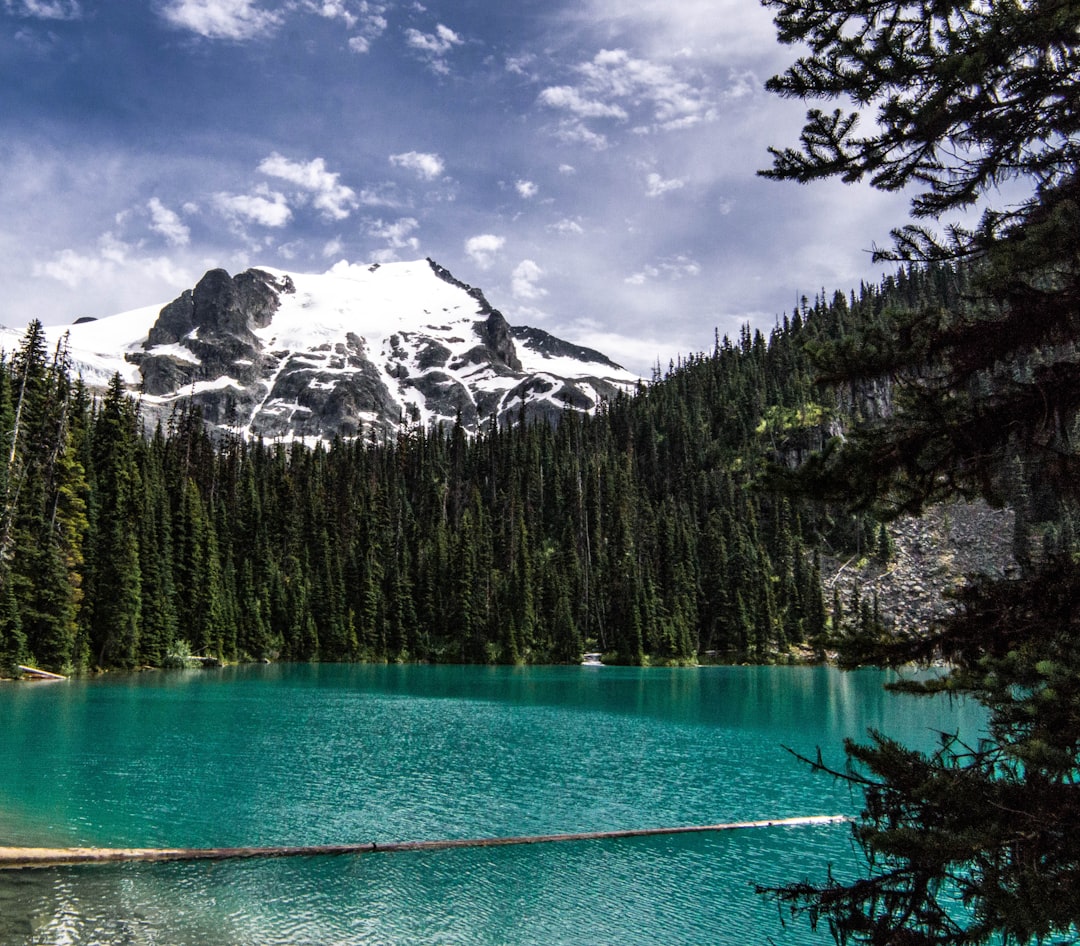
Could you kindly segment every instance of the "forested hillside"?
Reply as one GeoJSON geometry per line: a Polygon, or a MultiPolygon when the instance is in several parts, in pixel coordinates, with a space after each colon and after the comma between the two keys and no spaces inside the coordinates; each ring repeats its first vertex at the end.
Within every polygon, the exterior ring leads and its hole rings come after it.
{"type": "Polygon", "coordinates": [[[436,432],[404,428],[388,442],[353,440],[314,445],[212,440],[196,412],[177,414],[166,427],[147,431],[118,380],[97,400],[69,373],[63,351],[47,352],[39,325],[31,325],[19,349],[0,361],[0,429],[7,434],[0,472],[0,663],[32,663],[59,671],[162,666],[182,653],[233,659],[568,662],[592,647],[621,662],[764,661],[822,653],[836,612],[846,610],[855,624],[872,619],[869,601],[854,610],[823,601],[818,550],[851,548],[888,556],[888,542],[873,522],[784,497],[756,486],[765,459],[792,463],[857,416],[888,410],[888,386],[818,388],[808,349],[857,335],[864,351],[895,306],[957,304],[964,281],[949,268],[903,270],[874,287],[804,303],[767,336],[744,329],[737,340],[717,338],[712,351],[684,358],[631,397],[618,398],[592,417],[568,411],[557,425],[520,423],[468,438],[460,427],[436,432]]]}

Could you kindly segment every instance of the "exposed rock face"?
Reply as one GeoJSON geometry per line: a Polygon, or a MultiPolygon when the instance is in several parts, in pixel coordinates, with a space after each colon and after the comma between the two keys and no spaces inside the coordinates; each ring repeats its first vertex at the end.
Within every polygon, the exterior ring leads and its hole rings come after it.
{"type": "Polygon", "coordinates": [[[323,276],[293,275],[255,268],[234,276],[215,268],[160,311],[141,342],[128,348],[124,357],[137,367],[145,414],[165,413],[180,401],[193,400],[213,427],[265,438],[318,438],[385,435],[402,425],[460,423],[473,432],[489,424],[558,417],[565,409],[592,411],[601,399],[633,386],[638,379],[597,352],[570,344],[534,328],[512,328],[479,290],[461,282],[431,260],[360,267],[342,264],[323,276]]]}
{"type": "Polygon", "coordinates": [[[196,329],[203,337],[232,336],[255,341],[251,329],[267,327],[280,303],[278,294],[295,292],[291,277],[276,278],[268,272],[252,269],[232,277],[224,269],[215,269],[206,273],[193,290],[187,290],[177,299],[162,309],[159,318],[150,331],[144,348],[149,349],[157,345],[181,343],[196,329]]]}
{"type": "Polygon", "coordinates": [[[481,346],[470,351],[468,358],[478,363],[486,361],[502,365],[513,371],[522,371],[522,366],[517,356],[510,328],[504,317],[497,310],[493,310],[486,321],[476,327],[476,332],[481,341],[481,346]]]}
{"type": "Polygon", "coordinates": [[[147,354],[133,353],[128,359],[138,363],[143,376],[142,390],[147,394],[162,396],[199,381],[212,381],[227,374],[243,384],[256,381],[262,367],[260,345],[253,330],[267,327],[280,304],[280,294],[295,291],[291,277],[278,278],[263,270],[249,270],[232,278],[223,268],[207,272],[193,290],[188,290],[161,310],[142,347],[147,354]],[[168,346],[176,346],[170,351],[154,351],[168,346]]]}
{"type": "Polygon", "coordinates": [[[568,342],[558,338],[543,330],[526,326],[512,328],[511,333],[514,339],[526,344],[545,358],[557,358],[564,357],[606,366],[615,370],[621,370],[618,365],[596,350],[568,342]]]}
{"type": "Polygon", "coordinates": [[[887,526],[896,549],[892,560],[883,565],[869,558],[861,563],[850,557],[843,560],[823,558],[822,577],[828,607],[836,587],[845,606],[850,606],[857,585],[860,599],[868,602],[876,594],[885,626],[907,629],[926,629],[953,606],[947,594],[972,576],[1007,577],[1018,567],[1013,554],[1015,515],[1011,509],[995,509],[981,501],[940,503],[918,517],[905,517],[887,526]]]}

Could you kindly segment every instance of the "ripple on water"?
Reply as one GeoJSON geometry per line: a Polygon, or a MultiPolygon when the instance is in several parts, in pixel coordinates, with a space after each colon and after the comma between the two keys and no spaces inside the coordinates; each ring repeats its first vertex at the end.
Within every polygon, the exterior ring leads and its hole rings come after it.
{"type": "MultiPolygon", "coordinates": [[[[78,683],[49,691],[11,688],[0,695],[10,757],[34,750],[41,765],[0,767],[0,807],[7,837],[32,842],[191,845],[330,843],[519,835],[689,824],[851,811],[858,803],[829,780],[814,779],[781,746],[812,754],[875,726],[904,740],[923,729],[952,727],[956,709],[913,711],[914,702],[880,694],[881,677],[747,668],[683,671],[445,668],[324,668],[254,668],[215,678],[200,675],[78,683]]],[[[622,840],[332,858],[76,868],[0,874],[0,946],[149,944],[155,946],[321,946],[347,944],[470,946],[576,944],[741,946],[770,939],[784,946],[824,943],[802,926],[781,930],[775,908],[754,894],[752,886],[821,876],[830,861],[840,869],[853,857],[845,825],[622,840]]]]}

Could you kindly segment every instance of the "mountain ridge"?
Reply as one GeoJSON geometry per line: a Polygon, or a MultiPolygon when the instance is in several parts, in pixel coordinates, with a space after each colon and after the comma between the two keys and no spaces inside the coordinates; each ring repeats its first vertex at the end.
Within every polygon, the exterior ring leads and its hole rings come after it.
{"type": "Polygon", "coordinates": [[[491,425],[558,416],[567,409],[591,412],[605,399],[635,387],[640,379],[602,354],[529,326],[511,326],[480,289],[463,282],[431,258],[417,261],[369,265],[340,262],[323,274],[306,274],[259,266],[231,275],[225,269],[211,269],[192,287],[164,306],[149,306],[101,319],[46,329],[53,345],[66,333],[72,366],[91,388],[102,388],[116,371],[140,401],[147,419],[164,419],[181,404],[196,404],[210,427],[218,432],[285,440],[387,435],[403,426],[427,428],[459,423],[471,434],[491,425]]]}

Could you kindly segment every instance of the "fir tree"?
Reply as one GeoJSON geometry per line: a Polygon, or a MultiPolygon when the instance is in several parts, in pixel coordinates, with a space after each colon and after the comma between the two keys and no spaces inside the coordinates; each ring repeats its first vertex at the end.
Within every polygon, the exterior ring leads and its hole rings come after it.
{"type": "Polygon", "coordinates": [[[90,643],[94,662],[100,667],[116,666],[130,669],[137,664],[141,618],[142,596],[138,532],[133,526],[140,518],[140,487],[135,459],[137,430],[133,404],[126,396],[121,378],[116,374],[111,380],[93,427],[92,450],[96,490],[90,562],[91,568],[92,606],[89,610],[90,643]]]}
{"type": "MultiPolygon", "coordinates": [[[[799,149],[775,150],[771,177],[804,181],[836,176],[893,191],[912,185],[914,217],[930,222],[956,210],[985,209],[977,228],[950,225],[942,238],[921,222],[896,231],[892,256],[916,263],[947,262],[937,272],[968,284],[944,306],[920,296],[915,267],[889,288],[905,304],[821,353],[826,375],[845,384],[889,377],[897,381],[895,417],[869,424],[810,463],[802,482],[818,496],[850,500],[884,518],[961,494],[1001,500],[1011,456],[1023,453],[1043,481],[1063,496],[1076,495],[1080,462],[1073,439],[1080,403],[1080,367],[1074,351],[1080,316],[1080,10],[1075,1],[1001,3],[770,0],[782,42],[803,44],[808,52],[769,87],[798,98],[848,99],[853,110],[809,111],[799,149]],[[988,206],[996,187],[1017,180],[1030,196],[1010,208],[988,206]],[[861,133],[859,116],[874,107],[875,125],[861,133]]],[[[1074,941],[1080,928],[1076,775],[1080,765],[1080,617],[1080,565],[1065,557],[1038,562],[1019,580],[977,584],[963,593],[959,612],[931,633],[859,634],[847,659],[891,663],[945,658],[952,672],[913,689],[971,694],[989,709],[989,738],[968,746],[946,736],[936,754],[915,753],[876,734],[868,745],[847,744],[853,770],[844,776],[864,791],[867,803],[854,835],[868,858],[866,877],[795,884],[772,893],[815,923],[827,923],[837,942],[963,944],[1074,941]]],[[[868,632],[873,612],[853,615],[868,632]]]]}

